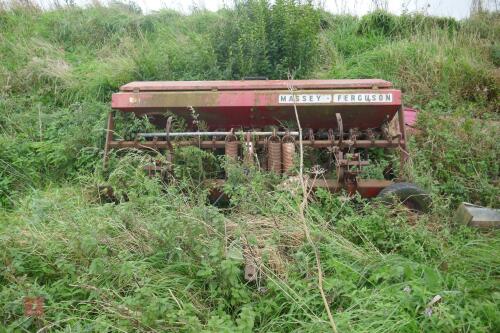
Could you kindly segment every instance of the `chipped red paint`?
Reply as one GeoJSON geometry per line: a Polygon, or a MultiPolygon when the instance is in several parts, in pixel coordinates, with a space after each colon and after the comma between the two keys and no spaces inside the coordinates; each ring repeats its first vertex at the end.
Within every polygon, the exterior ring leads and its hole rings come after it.
{"type": "MultiPolygon", "coordinates": [[[[382,189],[389,186],[395,182],[388,180],[375,180],[359,180],[357,186],[356,190],[362,197],[367,198],[371,198],[375,197],[379,194],[382,189]]],[[[323,188],[328,190],[332,192],[337,192],[342,190],[343,188],[336,180],[328,179],[316,179],[315,181],[311,181],[308,185],[316,189],[319,188],[323,188]]],[[[207,182],[212,183],[213,192],[215,197],[222,194],[222,189],[226,181],[222,179],[214,179],[207,182]]]]}
{"type": "MultiPolygon", "coordinates": [[[[369,198],[376,197],[380,192],[384,188],[394,183],[388,180],[379,180],[369,179],[367,180],[358,180],[356,190],[362,197],[369,198]]],[[[336,180],[326,179],[318,179],[312,184],[313,188],[324,188],[334,192],[340,191],[342,188],[336,180]]]]}
{"type": "MultiPolygon", "coordinates": [[[[277,126],[291,122],[296,122],[292,103],[280,103],[280,95],[291,95],[288,90],[270,90],[260,89],[235,91],[228,90],[206,91],[201,90],[179,91],[120,92],[112,95],[112,107],[117,110],[139,114],[161,114],[168,111],[190,120],[191,107],[207,125],[211,129],[250,128],[260,128],[273,125],[277,126]]],[[[401,105],[401,91],[394,89],[378,89],[372,90],[364,89],[327,89],[299,90],[295,92],[295,96],[306,95],[312,96],[327,95],[336,96],[340,94],[348,99],[361,94],[376,95],[382,95],[392,94],[392,100],[379,102],[347,102],[337,103],[332,96],[330,102],[307,104],[297,103],[303,127],[315,129],[330,128],[336,128],[337,124],[335,114],[340,112],[346,128],[356,127],[362,129],[379,127],[383,123],[392,119],[401,105]]],[[[161,116],[156,122],[159,126],[163,126],[161,116]]]]}
{"type": "Polygon", "coordinates": [[[419,110],[411,108],[404,108],[404,112],[405,124],[407,127],[414,128],[416,124],[419,110]]]}

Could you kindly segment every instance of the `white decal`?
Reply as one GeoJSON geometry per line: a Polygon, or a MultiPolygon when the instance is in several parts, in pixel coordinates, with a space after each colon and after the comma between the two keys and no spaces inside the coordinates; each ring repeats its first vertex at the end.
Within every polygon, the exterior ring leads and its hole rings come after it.
{"type": "Polygon", "coordinates": [[[393,97],[392,93],[355,93],[357,94],[349,93],[343,94],[333,94],[333,102],[336,103],[390,103],[393,101],[393,97]]]}
{"type": "Polygon", "coordinates": [[[279,95],[279,101],[278,99],[279,104],[293,104],[294,102],[298,104],[323,104],[332,102],[332,94],[295,94],[297,95],[289,94],[285,94],[283,95],[279,95]]]}

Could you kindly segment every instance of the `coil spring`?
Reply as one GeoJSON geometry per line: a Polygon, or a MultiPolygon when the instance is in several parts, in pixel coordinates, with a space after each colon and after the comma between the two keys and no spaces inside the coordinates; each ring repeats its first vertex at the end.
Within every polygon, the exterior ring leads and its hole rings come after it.
{"type": "Polygon", "coordinates": [[[239,143],[236,137],[234,136],[227,136],[225,142],[225,154],[228,159],[232,161],[236,161],[238,159],[239,143]]]}
{"type": "Polygon", "coordinates": [[[268,169],[279,174],[281,173],[282,156],[282,152],[281,141],[278,136],[273,136],[269,138],[268,145],[268,169]]]}
{"type": "Polygon", "coordinates": [[[293,167],[295,152],[295,143],[293,138],[289,136],[285,136],[283,139],[282,148],[282,152],[283,172],[288,174],[293,167]]]}

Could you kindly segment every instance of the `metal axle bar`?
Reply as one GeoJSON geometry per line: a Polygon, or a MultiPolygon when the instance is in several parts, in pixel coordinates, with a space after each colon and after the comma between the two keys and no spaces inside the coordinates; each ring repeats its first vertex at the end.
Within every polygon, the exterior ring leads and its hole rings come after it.
{"type": "MultiPolygon", "coordinates": [[[[226,132],[211,131],[209,132],[175,132],[169,133],[168,137],[189,137],[212,136],[217,136],[240,135],[244,135],[249,133],[253,136],[269,136],[274,134],[279,135],[285,135],[298,136],[300,132],[294,131],[290,132],[278,131],[274,132],[270,131],[259,131],[253,132],[255,131],[243,132],[245,131],[232,132],[224,131],[226,132]]],[[[166,137],[168,133],[164,132],[158,132],[154,133],[138,133],[139,137],[149,138],[160,137],[166,137]]]]}
{"type": "MultiPolygon", "coordinates": [[[[186,141],[175,141],[171,142],[163,141],[147,141],[143,142],[137,141],[120,141],[118,140],[109,142],[109,147],[114,148],[143,148],[162,149],[169,148],[169,144],[176,146],[198,146],[205,149],[216,148],[224,148],[226,141],[211,141],[207,140],[201,141],[194,140],[186,141]]],[[[313,141],[307,140],[303,140],[302,142],[304,146],[310,146],[316,148],[325,148],[334,146],[338,146],[341,148],[347,148],[351,147],[356,148],[372,148],[376,147],[385,148],[396,148],[404,144],[403,140],[400,141],[396,140],[392,141],[384,140],[374,140],[376,141],[366,140],[348,141],[344,140],[339,144],[337,140],[333,143],[329,140],[317,140],[313,141]]],[[[260,140],[254,143],[257,145],[264,145],[265,141],[260,140]]]]}

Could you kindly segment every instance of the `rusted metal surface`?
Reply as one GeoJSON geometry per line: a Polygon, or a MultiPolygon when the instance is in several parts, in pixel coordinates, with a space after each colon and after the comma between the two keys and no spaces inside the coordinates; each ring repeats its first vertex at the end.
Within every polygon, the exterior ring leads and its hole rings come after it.
{"type": "MultiPolygon", "coordinates": [[[[383,188],[395,183],[389,180],[367,180],[359,179],[358,182],[356,192],[360,194],[363,197],[368,198],[372,198],[377,196],[383,188]]],[[[332,179],[319,179],[309,180],[307,184],[308,186],[314,188],[312,189],[322,188],[326,189],[332,192],[338,192],[346,188],[336,180],[332,179]]],[[[222,189],[226,181],[227,180],[221,179],[214,179],[207,181],[207,185],[215,189],[222,189]]]]}
{"type": "MultiPolygon", "coordinates": [[[[292,82],[285,80],[242,80],[240,81],[148,81],[132,82],[120,87],[120,91],[183,91],[218,90],[260,90],[287,89],[292,82]]],[[[297,89],[369,89],[376,87],[381,88],[388,88],[392,87],[392,83],[378,79],[348,79],[346,80],[293,80],[293,87],[297,89]]]]}
{"type": "MultiPolygon", "coordinates": [[[[206,124],[210,130],[217,130],[235,128],[262,128],[268,126],[281,126],[282,124],[296,122],[292,103],[280,103],[280,96],[286,96],[288,91],[247,90],[249,91],[199,91],[161,92],[117,93],[112,95],[112,107],[123,112],[133,112],[139,115],[150,114],[150,121],[160,127],[164,127],[165,118],[161,114],[168,111],[187,120],[191,120],[192,114],[191,107],[198,115],[198,119],[206,124]]],[[[357,127],[362,129],[379,127],[381,123],[391,120],[396,113],[401,102],[401,94],[399,90],[390,89],[380,90],[326,90],[306,91],[307,95],[302,91],[297,91],[297,95],[308,96],[331,96],[331,102],[325,102],[300,104],[300,113],[308,115],[300,120],[304,128],[311,128],[315,130],[323,128],[337,128],[335,114],[339,112],[342,116],[345,128],[357,127]],[[358,97],[363,98],[364,94],[368,96],[382,96],[382,101],[368,102],[363,101],[343,102],[337,102],[333,96],[345,96],[349,99],[358,97]],[[386,96],[390,96],[390,101],[385,100],[386,96]]]]}
{"type": "Polygon", "coordinates": [[[167,168],[166,166],[159,163],[155,163],[153,164],[144,166],[144,169],[147,173],[149,177],[158,176],[163,177],[165,176],[167,172],[167,168]]]}
{"type": "MultiPolygon", "coordinates": [[[[219,137],[222,136],[227,136],[231,135],[236,136],[246,135],[248,132],[238,131],[215,131],[209,132],[205,131],[203,132],[197,131],[199,132],[180,132],[170,133],[169,137],[173,138],[176,137],[188,137],[213,136],[219,137]]],[[[286,131],[250,131],[251,136],[265,136],[278,135],[282,136],[286,135],[291,136],[298,136],[299,132],[295,131],[290,132],[286,131]]],[[[166,133],[158,132],[153,132],[151,133],[138,133],[138,137],[149,138],[158,137],[158,138],[166,136],[166,133]]]]}
{"type": "Polygon", "coordinates": [[[295,152],[295,141],[292,137],[287,135],[283,138],[282,143],[282,154],[283,172],[287,174],[292,170],[294,164],[295,152]]]}
{"type": "MultiPolygon", "coordinates": [[[[357,192],[358,186],[358,181],[357,177],[361,172],[361,167],[369,165],[368,161],[362,161],[359,153],[345,154],[337,148],[334,152],[335,156],[335,161],[337,173],[337,180],[347,191],[351,195],[357,192]]],[[[351,138],[350,140],[355,140],[355,138],[351,138]]]]}
{"type": "Polygon", "coordinates": [[[399,131],[400,135],[399,139],[400,159],[399,178],[402,179],[404,174],[404,168],[407,160],[409,156],[407,151],[406,138],[406,129],[404,115],[404,107],[402,103],[398,111],[398,119],[399,131]]]}
{"type": "Polygon", "coordinates": [[[277,136],[273,136],[269,138],[267,147],[268,153],[268,170],[279,174],[281,173],[282,157],[282,148],[281,139],[277,136]]]}
{"type": "Polygon", "coordinates": [[[245,280],[249,282],[253,282],[257,280],[258,276],[258,269],[254,259],[250,257],[251,258],[245,258],[245,263],[244,274],[245,280]]]}
{"type": "Polygon", "coordinates": [[[254,164],[255,146],[255,142],[253,141],[250,133],[247,133],[244,144],[244,164],[249,166],[254,164]]]}
{"type": "MultiPolygon", "coordinates": [[[[236,136],[234,135],[228,135],[226,138],[224,147],[225,149],[225,154],[227,158],[233,161],[235,161],[238,159],[239,143],[236,136]]],[[[212,145],[213,146],[215,146],[216,141],[215,143],[213,140],[212,145]]]]}
{"type": "MultiPolygon", "coordinates": [[[[168,147],[169,142],[157,140],[156,142],[150,141],[134,141],[116,140],[109,143],[109,148],[135,148],[142,149],[153,148],[164,149],[168,147]]],[[[357,140],[356,143],[352,143],[345,141],[342,142],[339,147],[344,148],[396,148],[400,146],[400,143],[386,140],[377,140],[373,141],[367,140],[357,140]]],[[[214,141],[210,140],[204,140],[200,141],[196,140],[183,140],[181,141],[173,141],[169,143],[175,146],[197,146],[204,149],[209,149],[215,146],[215,148],[225,148],[225,141],[221,140],[214,141]]],[[[303,145],[315,148],[328,148],[332,145],[330,140],[303,140],[303,145]]],[[[254,145],[261,146],[265,144],[265,140],[259,140],[254,142],[254,145]]]]}
{"type": "MultiPolygon", "coordinates": [[[[384,188],[394,183],[388,180],[358,180],[357,187],[356,191],[363,197],[369,198],[377,196],[380,191],[384,188]]],[[[344,188],[341,183],[335,180],[327,179],[318,179],[314,181],[310,181],[310,186],[314,188],[324,188],[329,190],[333,192],[338,192],[344,188]]]]}

